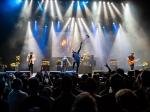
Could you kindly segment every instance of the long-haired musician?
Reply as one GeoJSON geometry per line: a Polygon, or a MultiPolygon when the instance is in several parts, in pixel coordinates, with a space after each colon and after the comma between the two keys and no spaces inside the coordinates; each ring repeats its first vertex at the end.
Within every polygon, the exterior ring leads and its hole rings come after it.
{"type": "Polygon", "coordinates": [[[29,70],[33,75],[33,66],[36,59],[36,55],[32,53],[34,52],[32,51],[30,51],[30,55],[29,53],[27,57],[27,62],[29,66],[29,70]]]}

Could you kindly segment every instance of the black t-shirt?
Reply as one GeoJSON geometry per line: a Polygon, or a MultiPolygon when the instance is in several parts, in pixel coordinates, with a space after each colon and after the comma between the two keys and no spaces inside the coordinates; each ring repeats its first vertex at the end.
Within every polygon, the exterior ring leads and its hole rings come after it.
{"type": "Polygon", "coordinates": [[[134,60],[135,57],[131,55],[127,57],[131,60],[134,60]]]}

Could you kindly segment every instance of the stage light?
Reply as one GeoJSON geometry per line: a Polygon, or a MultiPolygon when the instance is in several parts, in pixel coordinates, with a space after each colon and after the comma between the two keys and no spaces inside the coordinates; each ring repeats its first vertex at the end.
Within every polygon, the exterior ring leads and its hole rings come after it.
{"type": "Polygon", "coordinates": [[[61,22],[63,22],[63,18],[59,8],[57,2],[55,2],[56,10],[58,17],[61,22]]]}
{"type": "Polygon", "coordinates": [[[113,24],[115,24],[114,21],[113,24]]]}
{"type": "Polygon", "coordinates": [[[106,3],[109,4],[109,2],[106,3]]]}
{"type": "Polygon", "coordinates": [[[37,21],[34,22],[37,23],[37,21]]]}
{"type": "Polygon", "coordinates": [[[103,28],[105,28],[104,26],[103,28]]]}
{"type": "Polygon", "coordinates": [[[112,5],[117,14],[122,18],[122,15],[119,9],[113,4],[112,5]]]}
{"type": "Polygon", "coordinates": [[[47,27],[46,25],[45,27],[47,27]]]}
{"type": "Polygon", "coordinates": [[[85,4],[88,4],[88,1],[86,1],[85,4]]]}
{"type": "Polygon", "coordinates": [[[30,24],[30,21],[27,22],[30,24]]]}

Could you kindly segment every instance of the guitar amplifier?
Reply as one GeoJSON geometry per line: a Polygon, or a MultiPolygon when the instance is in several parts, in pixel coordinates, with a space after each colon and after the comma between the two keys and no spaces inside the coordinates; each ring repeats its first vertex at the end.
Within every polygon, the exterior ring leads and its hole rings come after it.
{"type": "Polygon", "coordinates": [[[44,59],[43,61],[42,59],[41,70],[44,71],[47,70],[45,71],[50,71],[50,60],[48,59],[44,59]]]}
{"type": "Polygon", "coordinates": [[[110,61],[110,65],[114,65],[112,66],[118,65],[118,63],[117,59],[111,59],[110,61]]]}
{"type": "Polygon", "coordinates": [[[118,63],[117,59],[111,59],[110,62],[110,66],[112,70],[116,70],[118,67],[118,63]]]}

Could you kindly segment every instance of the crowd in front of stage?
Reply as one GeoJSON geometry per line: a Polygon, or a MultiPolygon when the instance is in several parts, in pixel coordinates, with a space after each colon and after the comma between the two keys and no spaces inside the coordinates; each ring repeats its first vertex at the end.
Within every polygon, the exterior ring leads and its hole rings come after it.
{"type": "Polygon", "coordinates": [[[139,70],[129,71],[126,75],[123,69],[119,68],[112,72],[108,65],[106,65],[109,71],[102,76],[99,74],[93,74],[91,73],[87,74],[83,74],[79,79],[78,74],[72,75],[66,75],[64,74],[52,76],[52,75],[46,72],[42,73],[42,72],[37,73],[35,77],[28,78],[26,74],[17,73],[9,75],[4,74],[0,76],[0,112],[150,112],[150,71],[143,70],[139,70]]]}

